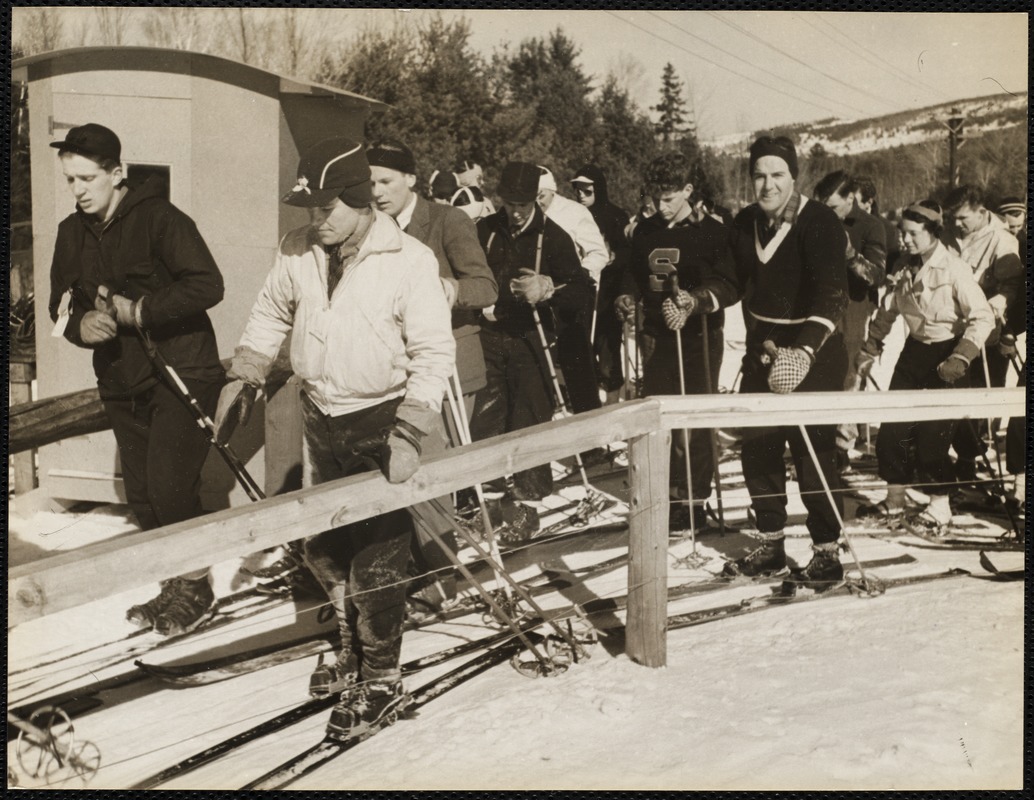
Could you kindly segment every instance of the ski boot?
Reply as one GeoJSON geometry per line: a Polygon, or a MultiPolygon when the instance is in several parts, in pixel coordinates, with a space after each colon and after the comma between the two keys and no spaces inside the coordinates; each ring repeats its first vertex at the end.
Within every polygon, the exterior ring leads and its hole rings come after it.
{"type": "Polygon", "coordinates": [[[353,690],[342,696],[341,701],[333,708],[327,727],[327,737],[340,741],[361,741],[395,722],[400,712],[412,703],[412,699],[404,690],[400,679],[391,681],[370,680],[360,684],[353,690]]]}
{"type": "Polygon", "coordinates": [[[406,618],[408,623],[418,625],[439,618],[444,610],[454,603],[456,598],[456,577],[450,574],[427,583],[409,595],[406,602],[406,618]]]}
{"type": "Polygon", "coordinates": [[[193,630],[209,618],[214,605],[214,597],[207,574],[199,579],[174,578],[162,583],[162,589],[158,596],[144,604],[132,606],[127,612],[126,619],[141,628],[151,628],[157,633],[163,636],[181,635],[193,630]]]}
{"type": "Polygon", "coordinates": [[[526,541],[532,537],[540,528],[540,518],[538,510],[529,504],[517,502],[503,508],[503,517],[504,525],[500,527],[499,538],[501,542],[510,545],[526,541]]]}
{"type": "Polygon", "coordinates": [[[786,569],[786,560],[784,538],[781,532],[772,534],[760,534],[760,545],[745,556],[725,564],[722,574],[725,577],[762,577],[772,575],[786,569]]]}
{"type": "MultiPolygon", "coordinates": [[[[672,500],[669,507],[669,539],[680,539],[684,537],[684,533],[689,531],[691,527],[690,512],[689,505],[683,500],[672,500]]],[[[696,534],[707,531],[710,527],[710,521],[707,506],[703,503],[693,503],[693,521],[696,534]]]]}
{"type": "Polygon", "coordinates": [[[309,686],[309,693],[312,698],[319,698],[327,697],[333,694],[340,694],[343,700],[353,692],[358,680],[358,664],[354,655],[346,656],[342,653],[333,664],[324,663],[322,654],[316,668],[310,677],[309,686]]]}
{"type": "Polygon", "coordinates": [[[808,564],[802,569],[793,572],[790,579],[795,585],[803,587],[819,593],[832,589],[841,583],[844,577],[844,571],[839,559],[839,551],[837,543],[812,545],[814,553],[808,564]]]}

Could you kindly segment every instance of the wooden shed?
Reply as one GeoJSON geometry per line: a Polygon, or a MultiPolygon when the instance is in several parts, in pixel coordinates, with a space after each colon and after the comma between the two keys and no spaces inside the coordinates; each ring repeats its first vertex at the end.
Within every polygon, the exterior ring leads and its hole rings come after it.
{"type": "MultiPolygon", "coordinates": [[[[194,219],[225,276],[225,301],[210,311],[223,359],[231,355],[282,234],[308,221],[304,210],[283,205],[278,199],[294,183],[299,154],[311,143],[335,134],[363,138],[366,117],[384,104],[361,96],[269,72],[223,58],[179,50],[130,47],[90,47],[57,51],[18,60],[12,64],[12,81],[28,85],[32,193],[33,265],[37,320],[36,349],[38,396],[43,398],[96,386],[89,354],[52,335],[48,312],[49,274],[57,226],[75,207],[50,142],[62,139],[69,128],[93,121],[113,129],[121,138],[123,165],[130,180],[156,173],[167,180],[170,200],[194,219]]],[[[123,499],[116,444],[110,431],[64,440],[39,450],[40,489],[47,497],[113,502],[123,499]]],[[[233,442],[255,478],[271,493],[300,485],[300,423],[283,428],[267,413],[266,436],[255,422],[233,442]],[[277,458],[265,457],[263,443],[276,440],[277,458]]],[[[205,505],[212,510],[236,501],[232,475],[214,455],[205,470],[205,505]]]]}

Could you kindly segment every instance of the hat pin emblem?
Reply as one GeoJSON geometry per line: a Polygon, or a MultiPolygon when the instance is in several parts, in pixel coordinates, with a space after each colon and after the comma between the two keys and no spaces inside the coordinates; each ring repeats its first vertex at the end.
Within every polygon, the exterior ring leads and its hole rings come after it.
{"type": "Polygon", "coordinates": [[[292,192],[296,193],[304,190],[307,194],[311,194],[311,191],[308,187],[308,179],[303,176],[298,178],[297,184],[292,188],[292,192]]]}

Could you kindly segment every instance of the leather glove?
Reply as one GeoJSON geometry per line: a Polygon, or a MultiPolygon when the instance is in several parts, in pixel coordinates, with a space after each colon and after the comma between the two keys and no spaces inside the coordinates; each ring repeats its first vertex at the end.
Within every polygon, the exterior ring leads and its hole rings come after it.
{"type": "Polygon", "coordinates": [[[663,318],[666,325],[670,330],[677,331],[683,328],[688,318],[696,307],[696,300],[686,290],[679,290],[674,298],[668,297],[663,301],[661,309],[663,318]]]}
{"type": "Polygon", "coordinates": [[[769,388],[775,393],[782,394],[792,393],[804,380],[814,361],[814,356],[806,350],[802,348],[777,347],[771,340],[766,340],[763,345],[766,357],[771,365],[768,377],[769,388]]]}
{"type": "Polygon", "coordinates": [[[229,440],[238,425],[246,425],[250,417],[251,412],[258,393],[258,387],[238,379],[233,379],[222,388],[218,401],[214,423],[217,441],[223,445],[229,440]]]}
{"type": "Polygon", "coordinates": [[[450,309],[455,307],[458,294],[458,283],[455,279],[447,278],[440,278],[441,283],[445,294],[446,299],[450,309]]]}
{"type": "Polygon", "coordinates": [[[521,276],[510,281],[510,289],[514,296],[527,302],[531,305],[535,305],[549,299],[554,293],[553,281],[549,276],[536,273],[532,270],[525,268],[520,270],[521,276]]]}
{"type": "Polygon", "coordinates": [[[395,423],[389,431],[381,452],[381,469],[389,483],[399,483],[408,480],[417,470],[420,464],[421,446],[422,441],[434,428],[435,422],[441,416],[428,405],[417,401],[406,399],[398,406],[395,423]]]}
{"type": "Polygon", "coordinates": [[[133,327],[138,325],[137,310],[139,301],[131,301],[127,298],[118,294],[111,296],[111,302],[115,312],[115,318],[119,325],[133,327]]]}
{"type": "Polygon", "coordinates": [[[619,296],[615,299],[614,306],[615,312],[619,320],[624,324],[631,322],[636,314],[636,302],[632,295],[624,294],[619,296]]]}
{"type": "Polygon", "coordinates": [[[997,346],[1000,354],[1006,358],[1011,358],[1017,354],[1016,340],[1016,336],[1010,333],[1003,333],[1000,338],[997,346]]]}
{"type": "Polygon", "coordinates": [[[957,353],[954,353],[938,365],[937,371],[938,376],[946,383],[952,384],[962,378],[967,373],[969,366],[969,361],[957,353]]]}
{"type": "Polygon", "coordinates": [[[237,347],[227,375],[230,380],[221,390],[217,406],[214,423],[217,442],[226,443],[238,424],[247,424],[253,406],[272,364],[272,359],[247,347],[237,347]]]}
{"type": "Polygon", "coordinates": [[[872,339],[868,339],[865,343],[857,355],[855,365],[855,370],[862,383],[865,382],[881,352],[880,343],[872,339]]]}
{"type": "Polygon", "coordinates": [[[80,323],[80,337],[84,344],[94,345],[109,341],[117,336],[117,326],[115,320],[106,312],[99,310],[91,310],[84,315],[80,323]]]}

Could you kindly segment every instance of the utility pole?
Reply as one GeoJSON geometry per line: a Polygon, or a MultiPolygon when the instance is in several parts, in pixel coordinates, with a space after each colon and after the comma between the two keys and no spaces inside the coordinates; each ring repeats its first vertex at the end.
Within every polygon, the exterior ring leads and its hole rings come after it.
{"type": "Polygon", "coordinates": [[[947,122],[949,142],[949,168],[948,183],[949,191],[957,187],[959,180],[959,171],[957,161],[957,152],[963,141],[963,128],[964,120],[958,108],[952,108],[947,122]]]}

